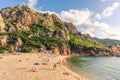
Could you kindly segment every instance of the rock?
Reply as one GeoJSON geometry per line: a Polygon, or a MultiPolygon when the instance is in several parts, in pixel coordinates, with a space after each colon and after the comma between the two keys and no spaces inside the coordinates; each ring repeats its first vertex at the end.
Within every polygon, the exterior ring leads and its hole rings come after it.
{"type": "Polygon", "coordinates": [[[54,22],[58,22],[63,24],[63,21],[55,14],[53,14],[51,15],[54,22]]]}
{"type": "Polygon", "coordinates": [[[52,52],[53,54],[60,55],[61,53],[60,54],[59,48],[55,48],[52,52]]]}
{"type": "Polygon", "coordinates": [[[90,50],[89,54],[90,52],[90,56],[95,56],[96,55],[95,51],[91,50],[90,50]]]}
{"type": "Polygon", "coordinates": [[[71,54],[71,53],[70,49],[65,46],[63,46],[55,48],[52,52],[54,54],[61,55],[59,54],[63,55],[67,55],[71,54]]]}
{"type": "Polygon", "coordinates": [[[38,52],[42,52],[46,50],[46,47],[44,46],[40,48],[38,48],[38,52]]]}
{"type": "Polygon", "coordinates": [[[70,32],[78,34],[76,33],[78,33],[77,29],[75,25],[71,23],[65,23],[66,28],[67,27],[70,32]]]}
{"type": "Polygon", "coordinates": [[[113,45],[109,47],[112,49],[112,54],[116,55],[120,55],[120,45],[113,45]]]}
{"type": "Polygon", "coordinates": [[[8,36],[0,36],[0,46],[6,46],[7,44],[8,36]]]}
{"type": "Polygon", "coordinates": [[[61,54],[67,55],[71,54],[71,53],[70,49],[65,46],[62,46],[61,51],[63,52],[61,54]]]}
{"type": "Polygon", "coordinates": [[[20,38],[18,38],[17,42],[15,44],[15,49],[16,51],[20,51],[20,48],[22,44],[22,42],[20,38]]]}
{"type": "Polygon", "coordinates": [[[0,33],[4,33],[5,32],[4,28],[5,30],[5,25],[2,17],[0,13],[0,33]]]}

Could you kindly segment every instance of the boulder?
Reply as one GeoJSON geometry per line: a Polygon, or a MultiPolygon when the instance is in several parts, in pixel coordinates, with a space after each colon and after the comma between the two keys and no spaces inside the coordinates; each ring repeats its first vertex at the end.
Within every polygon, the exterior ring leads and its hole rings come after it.
{"type": "Polygon", "coordinates": [[[6,46],[7,44],[8,36],[0,36],[0,46],[6,46]]]}
{"type": "Polygon", "coordinates": [[[52,54],[60,55],[61,54],[59,48],[55,48],[52,52],[52,54]]]}
{"type": "Polygon", "coordinates": [[[16,51],[20,51],[20,48],[22,44],[22,42],[20,38],[18,38],[17,42],[15,44],[15,49],[16,51]]]}

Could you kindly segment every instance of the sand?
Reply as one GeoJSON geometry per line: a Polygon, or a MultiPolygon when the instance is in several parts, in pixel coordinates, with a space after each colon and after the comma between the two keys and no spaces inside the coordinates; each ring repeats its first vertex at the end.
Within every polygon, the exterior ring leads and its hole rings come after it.
{"type": "Polygon", "coordinates": [[[64,56],[60,56],[51,54],[46,54],[39,53],[35,54],[28,54],[12,55],[0,55],[0,80],[87,80],[85,79],[79,75],[76,74],[60,63],[61,58],[65,59],[64,58],[64,56]],[[53,70],[53,65],[56,64],[56,66],[57,66],[55,70],[53,70]]]}

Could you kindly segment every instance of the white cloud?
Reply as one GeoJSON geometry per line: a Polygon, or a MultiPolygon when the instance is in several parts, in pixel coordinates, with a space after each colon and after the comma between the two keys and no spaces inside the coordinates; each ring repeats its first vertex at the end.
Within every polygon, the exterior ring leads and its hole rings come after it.
{"type": "Polygon", "coordinates": [[[92,37],[105,38],[118,39],[120,39],[120,32],[116,30],[112,30],[114,29],[109,25],[105,23],[96,21],[94,22],[87,22],[83,24],[83,28],[82,33],[87,33],[91,35],[92,37]]]}
{"type": "MultiPolygon", "coordinates": [[[[28,0],[28,6],[33,9],[39,12],[44,13],[55,14],[60,17],[63,21],[70,22],[71,22],[77,26],[82,26],[81,32],[84,33],[89,33],[91,36],[101,38],[107,38],[120,39],[120,35],[119,35],[120,33],[118,28],[118,31],[114,30],[113,29],[111,26],[105,23],[101,22],[95,21],[97,19],[102,19],[108,17],[112,15],[114,10],[120,6],[120,3],[118,2],[113,3],[111,7],[109,7],[105,8],[101,14],[99,13],[95,15],[96,19],[94,20],[93,19],[94,16],[92,14],[94,13],[92,12],[91,11],[87,9],[81,10],[75,9],[71,9],[68,11],[63,11],[65,10],[61,11],[61,13],[60,14],[54,13],[56,12],[46,11],[42,11],[42,7],[39,7],[39,9],[34,6],[37,4],[37,0],[28,0]]],[[[100,0],[104,2],[108,0],[100,0]]]]}
{"type": "Polygon", "coordinates": [[[105,8],[101,14],[99,13],[98,12],[95,16],[95,18],[99,20],[104,18],[109,17],[113,14],[114,10],[118,8],[120,6],[120,2],[114,2],[111,7],[109,7],[105,8]]]}
{"type": "MultiPolygon", "coordinates": [[[[112,26],[109,25],[103,22],[99,22],[95,20],[93,20],[93,16],[94,17],[92,14],[94,13],[87,9],[85,10],[77,10],[71,9],[68,11],[62,11],[60,15],[60,16],[62,19],[63,20],[67,22],[71,22],[75,24],[79,29],[82,33],[87,33],[91,35],[93,37],[104,38],[119,39],[120,39],[119,31],[113,30],[112,26]],[[78,27],[81,26],[80,28],[78,27]]],[[[113,6],[115,8],[119,7],[118,6],[118,4],[114,3],[113,6]]],[[[102,18],[100,14],[96,14],[98,18],[99,16],[100,20],[102,18]]],[[[104,12],[104,13],[105,18],[108,14],[104,12]]]]}
{"type": "Polygon", "coordinates": [[[83,27],[82,33],[83,31],[83,33],[87,33],[92,34],[92,36],[95,36],[94,31],[95,33],[97,29],[98,30],[106,30],[111,27],[107,24],[105,23],[100,22],[102,23],[96,21],[95,22],[91,23],[93,22],[87,22],[82,25],[83,27]],[[94,34],[94,35],[93,35],[93,34],[94,34]]]}
{"type": "Polygon", "coordinates": [[[43,13],[56,14],[59,18],[59,15],[57,13],[49,11],[42,11],[42,6],[40,6],[37,8],[34,6],[37,5],[37,1],[39,0],[28,0],[28,4],[27,5],[31,8],[38,12],[43,13]]]}
{"type": "Polygon", "coordinates": [[[75,9],[77,10],[73,9],[68,10],[70,11],[62,11],[60,15],[63,21],[70,22],[71,22],[76,25],[80,25],[87,21],[90,17],[92,13],[91,12],[91,11],[87,9],[83,10],[79,10],[75,9]]]}
{"type": "Polygon", "coordinates": [[[35,6],[37,4],[37,0],[28,0],[28,6],[33,9],[36,9],[35,6]]]}

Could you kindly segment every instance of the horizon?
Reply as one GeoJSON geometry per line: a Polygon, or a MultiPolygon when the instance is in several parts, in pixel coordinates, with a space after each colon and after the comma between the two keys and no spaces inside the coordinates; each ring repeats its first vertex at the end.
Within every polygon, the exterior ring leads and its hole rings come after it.
{"type": "Polygon", "coordinates": [[[53,0],[53,1],[44,0],[38,1],[40,0],[26,0],[16,1],[4,0],[5,1],[1,1],[0,4],[3,4],[1,5],[0,6],[0,11],[3,8],[9,7],[13,7],[17,5],[27,4],[28,6],[36,11],[45,12],[47,11],[53,13],[57,14],[62,20],[67,22],[71,22],[77,26],[78,31],[82,32],[83,33],[87,33],[91,35],[93,37],[95,37],[103,39],[107,38],[111,39],[115,39],[120,40],[120,31],[119,33],[120,27],[120,22],[119,24],[120,18],[120,10],[119,12],[120,5],[120,1],[118,0],[98,0],[88,1],[84,0],[74,1],[74,2],[70,0],[69,1],[67,0],[66,2],[62,0],[61,1],[57,1],[53,0]],[[60,4],[55,4],[55,3],[59,3],[60,4]],[[65,4],[66,3],[68,4],[65,4]]]}

